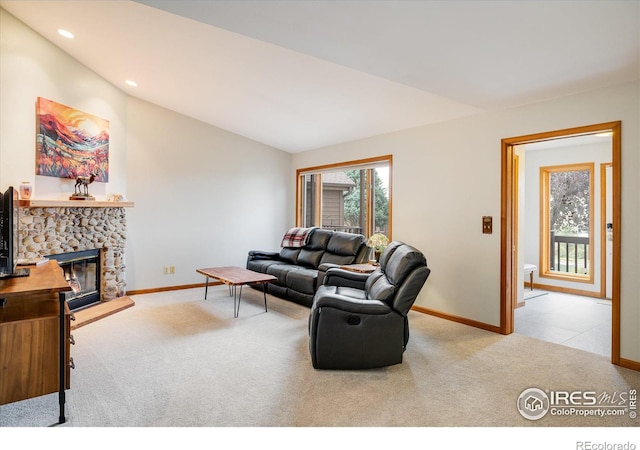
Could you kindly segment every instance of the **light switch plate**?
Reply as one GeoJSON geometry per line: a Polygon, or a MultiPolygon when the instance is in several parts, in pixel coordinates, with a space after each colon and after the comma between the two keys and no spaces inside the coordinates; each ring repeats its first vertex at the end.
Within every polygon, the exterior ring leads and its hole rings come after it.
{"type": "Polygon", "coordinates": [[[482,219],[482,230],[483,234],[492,234],[492,217],[490,216],[483,216],[482,219]]]}

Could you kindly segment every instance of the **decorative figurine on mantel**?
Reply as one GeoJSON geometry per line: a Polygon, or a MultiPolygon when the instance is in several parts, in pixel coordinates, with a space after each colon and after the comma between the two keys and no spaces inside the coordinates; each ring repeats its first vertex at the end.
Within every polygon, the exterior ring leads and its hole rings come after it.
{"type": "Polygon", "coordinates": [[[70,200],[95,200],[95,197],[91,196],[88,191],[88,186],[97,178],[98,172],[93,171],[87,176],[76,176],[75,180],[76,180],[74,191],[74,194],[69,197],[70,200]]]}

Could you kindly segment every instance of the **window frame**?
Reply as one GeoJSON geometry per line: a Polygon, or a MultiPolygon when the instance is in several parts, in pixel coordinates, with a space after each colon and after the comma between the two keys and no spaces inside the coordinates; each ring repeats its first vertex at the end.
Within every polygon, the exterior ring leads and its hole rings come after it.
{"type": "MultiPolygon", "coordinates": [[[[316,186],[321,187],[315,189],[316,195],[314,217],[319,218],[320,224],[313,224],[322,228],[322,173],[345,170],[375,170],[376,166],[381,166],[386,165],[389,171],[388,190],[388,218],[387,237],[392,241],[392,179],[393,155],[382,155],[384,156],[342,162],[297,169],[296,174],[296,226],[300,227],[304,223],[303,218],[305,213],[304,202],[305,195],[304,188],[304,177],[308,175],[314,175],[316,186]]],[[[373,186],[373,179],[369,174],[366,178],[366,183],[362,183],[365,187],[367,191],[366,212],[366,222],[363,233],[367,238],[374,232],[373,207],[373,198],[369,193],[373,186]]]]}
{"type": "Polygon", "coordinates": [[[540,253],[540,265],[541,269],[538,276],[545,278],[575,282],[594,284],[594,274],[595,270],[594,261],[595,234],[594,233],[595,218],[594,214],[595,208],[594,202],[595,198],[594,174],[595,166],[593,162],[557,165],[540,167],[540,253]],[[550,202],[549,198],[550,192],[550,174],[559,172],[578,171],[584,171],[589,170],[589,241],[588,256],[589,272],[587,275],[572,273],[566,273],[550,270],[550,217],[549,210],[550,202]]]}

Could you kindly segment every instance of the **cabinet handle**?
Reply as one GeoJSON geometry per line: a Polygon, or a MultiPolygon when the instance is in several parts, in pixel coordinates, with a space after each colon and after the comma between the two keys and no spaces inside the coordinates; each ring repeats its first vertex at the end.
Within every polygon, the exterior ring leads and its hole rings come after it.
{"type": "Polygon", "coordinates": [[[73,335],[70,335],[69,340],[71,345],[75,345],[76,343],[73,335]]]}
{"type": "Polygon", "coordinates": [[[75,369],[75,364],[72,356],[71,358],[70,356],[69,361],[69,366],[71,369],[75,369]]]}
{"type": "Polygon", "coordinates": [[[71,312],[70,315],[70,319],[71,321],[75,321],[76,320],[75,316],[73,312],[71,312]]]}

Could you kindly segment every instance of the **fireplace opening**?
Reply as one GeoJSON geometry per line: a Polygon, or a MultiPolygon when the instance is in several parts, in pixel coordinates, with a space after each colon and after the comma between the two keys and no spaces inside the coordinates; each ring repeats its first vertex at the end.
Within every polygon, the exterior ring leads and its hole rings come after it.
{"type": "Polygon", "coordinates": [[[82,251],[58,254],[54,255],[48,255],[47,258],[57,260],[64,273],[65,278],[73,291],[65,292],[66,300],[70,310],[75,311],[82,309],[100,302],[100,249],[93,249],[82,251]]]}

